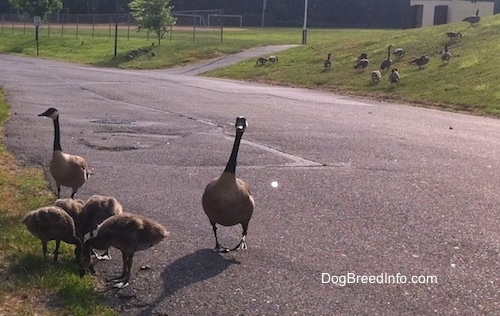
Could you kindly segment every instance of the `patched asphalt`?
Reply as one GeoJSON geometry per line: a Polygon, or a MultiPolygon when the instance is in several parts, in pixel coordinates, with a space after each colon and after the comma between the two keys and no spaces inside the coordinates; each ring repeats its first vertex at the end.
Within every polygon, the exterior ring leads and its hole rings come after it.
{"type": "MultiPolygon", "coordinates": [[[[94,194],[113,195],[129,210],[158,220],[172,233],[167,239],[151,249],[135,254],[130,286],[122,290],[108,289],[103,292],[106,302],[125,315],[492,315],[500,313],[499,296],[500,222],[499,218],[500,120],[335,95],[315,91],[193,76],[202,68],[145,71],[106,69],[0,54],[0,84],[6,88],[13,113],[5,128],[7,146],[24,164],[47,169],[52,150],[53,122],[36,116],[52,106],[59,109],[63,150],[86,158],[95,173],[76,195],[85,199],[94,194]],[[250,185],[257,204],[247,238],[249,250],[222,254],[211,252],[214,242],[211,226],[200,205],[204,186],[222,172],[232,149],[234,119],[239,115],[245,115],[249,123],[239,152],[237,174],[250,185]],[[423,277],[429,282],[411,283],[412,276],[423,277]]],[[[122,264],[120,252],[113,250],[112,260],[96,264],[98,280],[121,273],[122,264]]],[[[241,231],[239,227],[219,229],[222,243],[229,246],[237,244],[241,231]]]]}

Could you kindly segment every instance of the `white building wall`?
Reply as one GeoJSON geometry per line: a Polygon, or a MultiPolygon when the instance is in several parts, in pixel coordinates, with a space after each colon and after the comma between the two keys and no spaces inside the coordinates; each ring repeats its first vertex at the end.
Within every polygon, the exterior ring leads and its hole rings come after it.
{"type": "Polygon", "coordinates": [[[423,5],[423,9],[422,26],[429,26],[434,25],[434,11],[436,6],[441,5],[448,5],[448,23],[461,21],[468,16],[475,15],[477,9],[479,9],[479,15],[484,16],[493,15],[494,11],[494,2],[486,2],[482,1],[474,3],[469,1],[457,0],[411,0],[410,5],[423,5]]]}

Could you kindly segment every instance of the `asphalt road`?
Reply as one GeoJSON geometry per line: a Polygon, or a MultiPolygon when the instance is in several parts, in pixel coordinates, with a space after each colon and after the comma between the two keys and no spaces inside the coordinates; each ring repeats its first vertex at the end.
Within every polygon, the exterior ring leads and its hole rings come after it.
{"type": "MultiPolygon", "coordinates": [[[[94,194],[117,196],[126,209],[159,220],[171,233],[170,237],[151,249],[135,255],[130,287],[120,290],[104,290],[106,301],[124,315],[499,315],[500,183],[500,120],[354,98],[314,91],[192,76],[193,68],[147,71],[104,69],[38,59],[0,55],[0,84],[6,88],[13,111],[11,120],[6,124],[7,145],[24,163],[46,169],[51,155],[53,131],[52,122],[36,115],[54,106],[61,112],[62,150],[86,157],[95,173],[76,196],[85,199],[94,194]],[[211,226],[201,207],[201,195],[206,184],[223,171],[231,150],[234,119],[239,115],[247,116],[249,126],[244,135],[238,159],[237,175],[250,184],[257,203],[247,239],[249,250],[222,254],[211,253],[214,242],[211,226]]],[[[113,260],[96,264],[100,279],[121,272],[121,254],[112,251],[113,260]]],[[[219,229],[223,245],[237,244],[241,230],[235,227],[219,229]]]]}

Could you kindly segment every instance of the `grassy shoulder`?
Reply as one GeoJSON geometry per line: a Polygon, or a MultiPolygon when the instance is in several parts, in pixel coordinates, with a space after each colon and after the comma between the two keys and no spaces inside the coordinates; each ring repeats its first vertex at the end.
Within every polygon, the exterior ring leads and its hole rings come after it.
{"type": "MultiPolygon", "coordinates": [[[[0,129],[0,315],[58,315],[62,314],[79,315],[115,315],[114,311],[99,302],[100,295],[95,291],[91,278],[80,279],[74,259],[72,248],[61,242],[62,255],[59,262],[55,263],[48,259],[44,260],[42,255],[41,242],[27,231],[21,221],[24,214],[32,209],[51,204],[55,198],[53,193],[49,190],[42,171],[38,169],[20,167],[13,155],[8,152],[2,142],[3,133],[0,129]]],[[[8,119],[9,110],[5,97],[5,92],[0,88],[0,125],[8,119]]],[[[51,242],[49,248],[54,246],[51,242]]]]}

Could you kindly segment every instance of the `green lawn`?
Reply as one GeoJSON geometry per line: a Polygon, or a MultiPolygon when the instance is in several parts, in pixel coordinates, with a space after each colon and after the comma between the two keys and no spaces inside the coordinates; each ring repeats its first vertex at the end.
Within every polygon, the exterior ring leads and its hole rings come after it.
{"type": "MultiPolygon", "coordinates": [[[[331,91],[391,100],[406,101],[451,110],[464,111],[480,115],[500,116],[500,93],[495,89],[500,83],[500,58],[496,52],[500,47],[500,16],[483,17],[479,25],[471,26],[466,22],[408,30],[317,29],[308,30],[308,44],[280,53],[278,63],[255,66],[255,60],[249,60],[230,67],[209,72],[208,76],[263,82],[331,91]],[[386,73],[379,84],[372,84],[370,71],[378,69],[385,56],[388,44],[404,48],[407,54],[399,61],[393,56],[393,66],[398,68],[402,78],[399,85],[389,85],[386,73]],[[357,57],[362,52],[367,52],[371,65],[361,73],[356,72],[353,67],[357,57]],[[408,62],[422,55],[429,55],[431,59],[429,64],[421,70],[408,62]],[[452,56],[449,64],[442,63],[440,55],[447,43],[452,56]],[[329,52],[333,55],[333,68],[325,72],[323,62],[329,52]],[[444,34],[448,31],[460,31],[464,37],[452,41],[444,34]]],[[[118,58],[113,58],[114,38],[108,29],[97,29],[92,35],[90,29],[80,28],[77,36],[75,30],[65,29],[64,37],[55,26],[50,33],[45,28],[40,31],[39,51],[42,58],[49,58],[109,67],[144,69],[165,68],[213,58],[242,51],[251,47],[273,44],[300,44],[302,37],[301,29],[269,28],[225,29],[222,44],[220,29],[173,30],[172,37],[163,39],[161,45],[152,47],[156,54],[153,58],[149,53],[128,61],[126,57],[131,50],[150,47],[155,40],[144,33],[121,29],[118,38],[118,58]]],[[[0,35],[0,52],[21,54],[31,56],[37,55],[33,29],[16,29],[6,28],[0,35]]]]}

